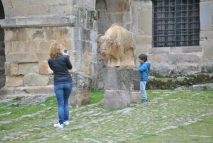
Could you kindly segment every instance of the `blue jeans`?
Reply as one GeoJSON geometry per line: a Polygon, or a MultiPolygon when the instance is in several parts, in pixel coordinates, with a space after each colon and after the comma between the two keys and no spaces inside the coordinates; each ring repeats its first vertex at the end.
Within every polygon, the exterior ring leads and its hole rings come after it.
{"type": "Polygon", "coordinates": [[[63,124],[64,121],[68,121],[69,119],[69,108],[68,101],[70,94],[72,90],[72,83],[63,83],[65,84],[60,84],[54,85],[54,92],[55,92],[58,105],[58,113],[59,123],[62,124],[63,124]]]}
{"type": "Polygon", "coordinates": [[[142,100],[147,100],[146,86],[147,81],[140,81],[140,88],[142,95],[142,100]]]}

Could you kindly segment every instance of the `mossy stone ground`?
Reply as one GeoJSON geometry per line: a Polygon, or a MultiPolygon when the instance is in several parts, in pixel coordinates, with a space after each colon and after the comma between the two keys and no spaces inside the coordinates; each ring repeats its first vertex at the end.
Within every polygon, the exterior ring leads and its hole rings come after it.
{"type": "Polygon", "coordinates": [[[50,97],[44,102],[37,105],[25,106],[18,106],[21,100],[12,100],[0,104],[0,142],[6,143],[8,142],[19,143],[36,143],[40,142],[47,143],[99,143],[114,143],[118,142],[127,143],[179,143],[213,143],[213,95],[212,91],[181,91],[159,90],[149,90],[148,95],[149,101],[144,103],[128,105],[128,107],[115,110],[103,110],[103,92],[95,92],[91,93],[91,102],[90,104],[77,107],[70,107],[70,125],[62,129],[55,129],[52,124],[57,123],[57,108],[55,96],[50,97]]]}

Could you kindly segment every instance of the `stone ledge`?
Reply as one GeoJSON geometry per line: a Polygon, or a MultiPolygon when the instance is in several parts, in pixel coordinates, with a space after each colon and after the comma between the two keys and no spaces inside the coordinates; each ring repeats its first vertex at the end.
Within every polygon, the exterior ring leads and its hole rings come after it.
{"type": "Polygon", "coordinates": [[[0,96],[9,96],[24,95],[51,95],[51,94],[54,95],[54,87],[53,85],[49,85],[47,86],[34,86],[18,87],[3,87],[0,91],[0,96]]]}
{"type": "Polygon", "coordinates": [[[53,26],[73,26],[75,25],[76,17],[72,15],[68,16],[40,16],[36,17],[20,18],[12,18],[4,19],[0,20],[0,24],[2,28],[19,27],[36,27],[53,26]]]}
{"type": "Polygon", "coordinates": [[[192,90],[213,90],[213,83],[209,83],[211,84],[206,84],[194,85],[192,86],[192,90]]]}

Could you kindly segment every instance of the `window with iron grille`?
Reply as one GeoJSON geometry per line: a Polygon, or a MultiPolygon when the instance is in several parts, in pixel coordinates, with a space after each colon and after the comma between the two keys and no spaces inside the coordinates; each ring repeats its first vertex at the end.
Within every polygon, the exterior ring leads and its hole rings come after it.
{"type": "Polygon", "coordinates": [[[186,46],[195,46],[199,45],[200,22],[199,13],[199,1],[201,0],[153,0],[153,11],[154,9],[153,18],[153,46],[156,47],[167,47],[186,46]]]}

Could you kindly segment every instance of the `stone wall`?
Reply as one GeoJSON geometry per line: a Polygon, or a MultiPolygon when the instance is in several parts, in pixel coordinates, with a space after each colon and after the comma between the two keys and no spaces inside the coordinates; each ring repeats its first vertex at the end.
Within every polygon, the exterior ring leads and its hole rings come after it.
{"type": "MultiPolygon", "coordinates": [[[[98,23],[102,23],[107,20],[109,24],[114,23],[118,23],[122,25],[127,29],[133,32],[137,38],[137,42],[135,55],[136,61],[139,54],[144,53],[148,55],[148,60],[151,64],[151,74],[156,75],[164,76],[179,75],[189,75],[205,73],[212,73],[213,71],[212,52],[213,54],[212,39],[213,35],[212,30],[212,6],[213,1],[209,0],[201,0],[200,5],[200,46],[169,47],[163,47],[159,48],[153,47],[152,42],[152,18],[153,4],[151,0],[124,0],[114,1],[110,0],[106,2],[106,8],[107,16],[104,20],[100,18],[101,22],[98,23]]],[[[106,29],[110,28],[108,27],[105,26],[105,30],[106,29]]],[[[100,28],[104,25],[99,25],[100,28]]],[[[138,61],[136,66],[138,66],[138,61]]]]}
{"type": "Polygon", "coordinates": [[[5,69],[6,81],[5,86],[43,86],[49,84],[49,74],[53,73],[49,68],[47,61],[49,57],[49,48],[51,43],[56,42],[61,43],[71,51],[71,34],[74,28],[70,27],[41,27],[37,28],[9,28],[5,29],[5,46],[6,44],[5,52],[6,56],[5,69]]]}
{"type": "MultiPolygon", "coordinates": [[[[77,0],[36,0],[38,1],[30,0],[1,0],[4,7],[5,15],[5,19],[0,20],[1,27],[4,27],[5,38],[4,36],[6,61],[4,65],[6,80],[5,84],[4,93],[6,94],[7,88],[10,94],[14,93],[14,88],[19,87],[23,87],[27,88],[32,87],[46,86],[49,90],[50,85],[53,85],[53,77],[52,72],[48,66],[47,61],[49,57],[49,48],[51,43],[56,42],[63,44],[64,46],[68,48],[70,59],[73,65],[72,72],[77,72],[89,75],[92,79],[92,83],[95,87],[97,83],[97,44],[95,40],[97,35],[97,24],[96,20],[97,14],[95,10],[95,1],[90,0],[86,2],[77,0]],[[11,90],[9,91],[10,86],[11,90]]],[[[40,93],[44,92],[42,87],[40,93]]],[[[27,93],[23,90],[20,90],[25,94],[27,93]]],[[[37,89],[36,93],[39,93],[37,89]]]]}

